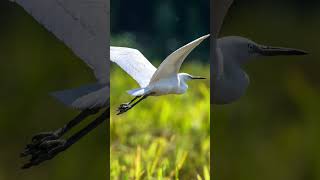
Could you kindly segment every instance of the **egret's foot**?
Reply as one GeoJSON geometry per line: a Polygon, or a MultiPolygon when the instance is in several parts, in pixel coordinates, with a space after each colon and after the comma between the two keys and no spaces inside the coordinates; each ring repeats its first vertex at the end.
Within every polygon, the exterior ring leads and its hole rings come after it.
{"type": "Polygon", "coordinates": [[[59,130],[52,132],[47,132],[36,134],[36,135],[32,137],[32,144],[41,143],[47,140],[54,140],[60,138],[59,132],[60,134],[60,128],[59,130]]]}
{"type": "Polygon", "coordinates": [[[30,144],[27,144],[24,150],[20,155],[22,157],[31,156],[31,159],[29,163],[24,166],[23,167],[23,168],[27,168],[38,164],[46,159],[51,159],[52,154],[51,150],[60,147],[64,142],[64,140],[60,140],[62,129],[58,129],[57,131],[51,132],[40,133],[32,137],[32,140],[30,144]],[[45,153],[47,153],[46,157],[45,158],[45,153]],[[38,162],[39,160],[39,163],[35,163],[38,162]]]}
{"type": "Polygon", "coordinates": [[[31,144],[32,145],[27,145],[28,150],[22,153],[24,157],[25,156],[29,156],[30,154],[31,158],[30,161],[21,168],[25,169],[30,168],[30,167],[35,166],[47,160],[49,160],[56,156],[58,154],[66,149],[66,141],[62,139],[58,139],[54,140],[47,140],[43,142],[40,144],[35,145],[31,144]]]}
{"type": "Polygon", "coordinates": [[[60,129],[54,132],[50,132],[40,133],[32,137],[32,140],[30,144],[27,144],[24,150],[21,154],[21,157],[24,157],[34,153],[39,150],[38,147],[38,146],[47,141],[54,140],[56,140],[60,138],[59,133],[60,131],[61,133],[60,129]]]}
{"type": "Polygon", "coordinates": [[[119,108],[126,108],[130,106],[130,103],[124,103],[120,104],[119,108]]]}
{"type": "Polygon", "coordinates": [[[131,105],[128,104],[130,103],[125,103],[121,104],[117,110],[118,111],[117,115],[119,115],[126,112],[130,109],[131,109],[131,105]]]}

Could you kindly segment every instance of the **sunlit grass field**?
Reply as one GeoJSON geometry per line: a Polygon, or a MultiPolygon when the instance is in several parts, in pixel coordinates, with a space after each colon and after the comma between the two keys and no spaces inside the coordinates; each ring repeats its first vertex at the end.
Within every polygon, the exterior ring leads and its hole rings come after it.
{"type": "Polygon", "coordinates": [[[122,103],[129,101],[132,97],[127,94],[126,90],[137,88],[138,84],[129,76],[116,65],[111,65],[111,145],[110,149],[111,157],[111,179],[205,179],[209,180],[210,160],[210,121],[209,112],[210,108],[209,101],[210,95],[209,82],[210,73],[208,65],[192,63],[190,64],[185,64],[181,71],[196,75],[201,75],[209,79],[189,82],[189,88],[186,94],[180,95],[171,95],[159,97],[150,97],[129,111],[122,115],[116,116],[116,108],[122,103]]]}

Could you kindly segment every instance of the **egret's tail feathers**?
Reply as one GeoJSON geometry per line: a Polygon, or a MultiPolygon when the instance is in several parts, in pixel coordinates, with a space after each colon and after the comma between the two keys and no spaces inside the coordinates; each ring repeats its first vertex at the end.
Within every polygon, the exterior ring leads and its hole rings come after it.
{"type": "Polygon", "coordinates": [[[139,89],[135,89],[127,91],[127,93],[133,96],[141,96],[149,93],[149,89],[147,88],[137,88],[139,89]]]}
{"type": "Polygon", "coordinates": [[[108,99],[109,95],[108,93],[109,89],[108,87],[100,84],[92,84],[83,86],[77,88],[59,91],[53,92],[49,94],[54,97],[65,105],[69,107],[77,109],[98,108],[104,106],[108,99]]]}

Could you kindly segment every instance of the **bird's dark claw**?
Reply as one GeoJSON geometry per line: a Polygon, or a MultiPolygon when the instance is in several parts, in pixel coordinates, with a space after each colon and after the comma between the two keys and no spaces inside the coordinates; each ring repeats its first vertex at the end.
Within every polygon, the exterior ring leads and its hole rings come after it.
{"type": "Polygon", "coordinates": [[[59,135],[56,134],[58,133],[40,133],[32,138],[32,142],[26,146],[24,150],[21,154],[20,156],[22,157],[31,156],[31,158],[28,163],[23,166],[22,168],[24,169],[29,168],[33,166],[35,166],[43,162],[44,161],[51,159],[57,155],[61,151],[65,150],[66,146],[66,141],[62,139],[59,139],[59,135]]]}
{"type": "Polygon", "coordinates": [[[32,141],[35,145],[35,143],[40,143],[47,140],[54,140],[59,138],[59,136],[57,132],[43,132],[45,133],[40,133],[35,135],[35,136],[32,137],[32,141]]]}
{"type": "Polygon", "coordinates": [[[130,107],[130,104],[128,103],[123,103],[119,106],[119,110],[120,108],[124,109],[130,107]]]}
{"type": "Polygon", "coordinates": [[[119,115],[129,110],[130,108],[131,110],[131,105],[130,107],[129,103],[124,103],[122,104],[118,107],[117,112],[118,112],[117,115],[119,115]]]}

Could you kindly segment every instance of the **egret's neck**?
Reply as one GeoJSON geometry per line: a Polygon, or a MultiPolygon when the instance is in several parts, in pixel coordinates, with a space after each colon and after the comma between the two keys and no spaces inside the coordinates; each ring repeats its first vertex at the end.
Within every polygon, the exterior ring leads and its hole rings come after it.
{"type": "Polygon", "coordinates": [[[224,69],[223,74],[217,81],[215,85],[213,96],[214,103],[217,104],[225,104],[230,103],[240,98],[245,92],[249,84],[249,79],[247,75],[240,67],[240,66],[228,63],[224,63],[224,69]]]}
{"type": "Polygon", "coordinates": [[[247,52],[247,50],[238,51],[240,50],[238,49],[228,48],[224,46],[220,47],[220,48],[223,58],[226,63],[228,62],[233,63],[240,65],[246,64],[247,63],[256,56],[255,54],[251,54],[247,52]]]}
{"type": "Polygon", "coordinates": [[[188,80],[189,82],[190,78],[184,74],[183,73],[179,73],[178,76],[179,81],[180,85],[188,87],[187,82],[188,80]]]}

